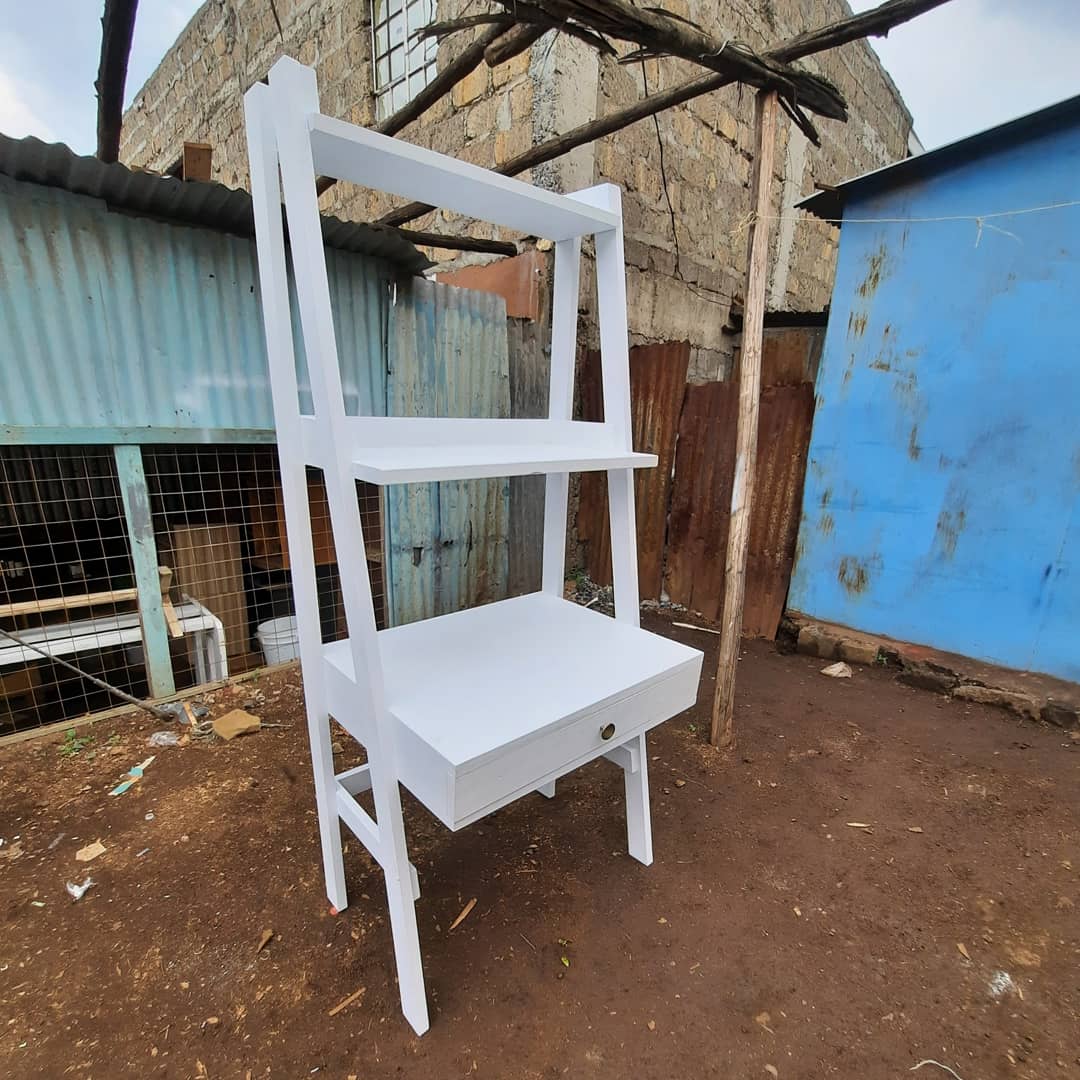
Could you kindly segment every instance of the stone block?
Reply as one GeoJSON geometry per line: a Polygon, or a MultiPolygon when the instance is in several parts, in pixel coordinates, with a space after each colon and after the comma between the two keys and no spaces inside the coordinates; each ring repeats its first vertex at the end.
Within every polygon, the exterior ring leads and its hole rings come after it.
{"type": "Polygon", "coordinates": [[[974,684],[961,684],[952,691],[952,696],[958,699],[1005,709],[1018,715],[1030,719],[1038,719],[1042,710],[1042,704],[1036,696],[1020,692],[974,684]]]}
{"type": "Polygon", "coordinates": [[[869,639],[853,638],[843,638],[838,642],[837,651],[839,658],[848,662],[868,666],[876,665],[880,651],[878,643],[869,639]]]}
{"type": "Polygon", "coordinates": [[[489,70],[486,64],[481,64],[464,79],[453,87],[452,92],[453,103],[457,108],[461,108],[481,97],[488,90],[489,80],[489,70]]]}
{"type": "Polygon", "coordinates": [[[1049,697],[1041,709],[1041,719],[1046,722],[1055,726],[1066,729],[1075,729],[1080,727],[1080,706],[1059,701],[1049,697]]]}
{"type": "Polygon", "coordinates": [[[837,637],[825,628],[816,624],[807,624],[800,628],[797,640],[797,651],[806,655],[827,659],[833,659],[837,658],[839,641],[837,637]]]}
{"type": "Polygon", "coordinates": [[[945,694],[953,690],[959,682],[957,675],[952,671],[927,661],[905,662],[904,670],[897,676],[897,681],[912,687],[945,694]]]}

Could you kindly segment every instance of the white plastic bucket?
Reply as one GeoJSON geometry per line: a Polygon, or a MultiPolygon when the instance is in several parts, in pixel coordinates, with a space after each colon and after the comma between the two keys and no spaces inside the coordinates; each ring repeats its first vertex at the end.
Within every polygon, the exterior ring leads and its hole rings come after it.
{"type": "Polygon", "coordinates": [[[272,665],[295,659],[299,656],[297,624],[295,616],[286,616],[266,621],[257,627],[256,636],[261,648],[267,665],[272,665]]]}

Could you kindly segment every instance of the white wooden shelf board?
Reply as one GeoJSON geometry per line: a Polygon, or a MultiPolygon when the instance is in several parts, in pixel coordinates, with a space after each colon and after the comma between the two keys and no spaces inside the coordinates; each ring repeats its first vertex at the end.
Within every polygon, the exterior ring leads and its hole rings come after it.
{"type": "MultiPolygon", "coordinates": [[[[534,786],[537,775],[558,776],[694,704],[703,654],[696,650],[545,593],[536,593],[387,630],[379,634],[388,712],[397,725],[401,781],[451,828],[459,828],[534,786]],[[616,728],[609,740],[601,737],[601,728],[610,721],[616,728]]],[[[324,647],[332,677],[331,700],[349,701],[346,688],[352,678],[352,659],[347,640],[324,647]]]]}
{"type": "Polygon", "coordinates": [[[631,468],[655,467],[658,459],[655,455],[611,447],[585,446],[578,444],[545,444],[412,446],[406,447],[385,446],[354,449],[352,471],[356,479],[379,485],[554,473],[579,472],[631,468]]]}
{"type": "Polygon", "coordinates": [[[322,115],[309,117],[311,144],[316,170],[379,191],[414,199],[533,235],[559,240],[615,229],[621,224],[620,214],[568,196],[560,195],[435,152],[417,145],[322,115]]]}

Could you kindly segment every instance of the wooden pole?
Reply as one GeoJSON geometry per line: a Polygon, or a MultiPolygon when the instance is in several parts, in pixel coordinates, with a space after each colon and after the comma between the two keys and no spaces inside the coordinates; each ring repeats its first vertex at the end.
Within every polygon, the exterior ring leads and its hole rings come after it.
{"type": "Polygon", "coordinates": [[[138,0],[105,0],[102,22],[102,39],[98,75],[95,85],[98,99],[97,122],[97,157],[104,162],[111,163],[118,160],[122,121],[122,106],[138,0]]]}
{"type": "Polygon", "coordinates": [[[725,572],[724,597],[710,740],[713,745],[728,749],[734,745],[733,713],[735,673],[741,635],[745,593],[745,579],[757,451],[761,362],[769,237],[770,192],[773,169],[778,98],[774,91],[759,91],[756,103],[757,146],[754,162],[754,207],[750,229],[748,266],[739,374],[739,394],[736,435],[736,455],[725,572]]]}

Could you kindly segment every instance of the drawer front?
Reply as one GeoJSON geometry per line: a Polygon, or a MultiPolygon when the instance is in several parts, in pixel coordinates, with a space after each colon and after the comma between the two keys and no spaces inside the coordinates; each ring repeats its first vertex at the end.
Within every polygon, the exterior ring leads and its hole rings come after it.
{"type": "Polygon", "coordinates": [[[460,827],[532,790],[551,775],[579,766],[632,737],[674,716],[695,703],[701,664],[700,658],[678,669],[670,676],[628,698],[592,712],[555,730],[540,733],[509,751],[455,774],[455,827],[460,827]]]}

